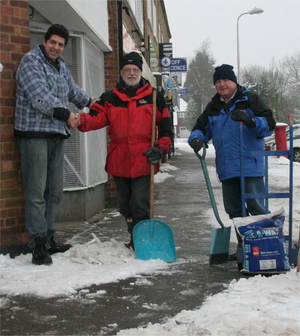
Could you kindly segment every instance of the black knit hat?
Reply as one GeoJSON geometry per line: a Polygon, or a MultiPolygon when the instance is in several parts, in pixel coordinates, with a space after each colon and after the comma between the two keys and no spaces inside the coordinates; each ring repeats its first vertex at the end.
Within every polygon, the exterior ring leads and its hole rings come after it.
{"type": "Polygon", "coordinates": [[[237,83],[237,78],[233,70],[233,66],[226,64],[222,64],[222,65],[215,68],[215,72],[213,76],[213,83],[215,84],[216,81],[222,79],[228,79],[236,83],[237,83]]]}
{"type": "Polygon", "coordinates": [[[131,52],[129,53],[124,55],[122,59],[121,60],[120,65],[120,69],[121,69],[127,64],[132,64],[138,66],[141,71],[142,71],[143,60],[141,56],[136,52],[131,52]]]}

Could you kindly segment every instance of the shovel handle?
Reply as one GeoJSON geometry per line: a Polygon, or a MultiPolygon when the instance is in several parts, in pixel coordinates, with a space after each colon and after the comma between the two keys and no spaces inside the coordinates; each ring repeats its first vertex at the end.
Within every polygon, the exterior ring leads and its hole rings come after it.
{"type": "Polygon", "coordinates": [[[225,226],[222,222],[219,216],[214,196],[211,185],[209,176],[206,165],[205,161],[206,149],[204,145],[203,148],[203,153],[202,157],[198,152],[195,152],[196,155],[199,159],[200,160],[203,171],[207,186],[208,191],[210,198],[211,204],[216,218],[218,222],[222,228],[225,228],[225,226]]]}
{"type": "MultiPolygon", "coordinates": [[[[155,147],[155,143],[156,119],[156,99],[157,93],[156,89],[153,88],[153,100],[152,105],[153,103],[152,120],[152,128],[151,141],[152,147],[155,147]]],[[[154,195],[154,165],[151,164],[150,179],[150,219],[153,219],[153,215],[154,195]]]]}

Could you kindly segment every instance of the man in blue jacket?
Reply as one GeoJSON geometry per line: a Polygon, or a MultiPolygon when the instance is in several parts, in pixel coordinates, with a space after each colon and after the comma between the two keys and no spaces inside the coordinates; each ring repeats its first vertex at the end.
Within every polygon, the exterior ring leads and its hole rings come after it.
{"type": "Polygon", "coordinates": [[[53,226],[60,201],[63,195],[63,159],[64,155],[63,140],[71,136],[69,126],[78,116],[68,110],[69,101],[81,109],[92,104],[96,98],[90,97],[76,85],[61,55],[68,41],[69,32],[63,25],[55,24],[50,27],[45,35],[43,43],[25,55],[21,62],[16,74],[17,86],[14,134],[17,138],[21,156],[21,168],[25,191],[25,222],[29,236],[29,246],[32,250],[32,262],[39,265],[53,263],[50,254],[65,251],[71,247],[67,244],[63,245],[56,242],[53,237],[55,232],[53,226]]]}
{"type": "MultiPolygon", "coordinates": [[[[224,207],[230,218],[242,217],[242,204],[240,178],[239,122],[243,121],[243,134],[244,150],[255,151],[264,151],[264,137],[271,135],[275,127],[275,122],[272,111],[262,102],[258,95],[239,85],[231,65],[224,64],[215,68],[213,80],[217,93],[208,104],[203,113],[199,116],[190,136],[188,142],[193,149],[197,152],[212,138],[216,153],[216,163],[217,173],[222,185],[224,207]]],[[[264,192],[264,156],[245,156],[244,161],[245,189],[246,193],[260,193],[264,192]]],[[[247,214],[256,215],[265,213],[264,203],[263,199],[249,199],[245,201],[247,214]]]]}

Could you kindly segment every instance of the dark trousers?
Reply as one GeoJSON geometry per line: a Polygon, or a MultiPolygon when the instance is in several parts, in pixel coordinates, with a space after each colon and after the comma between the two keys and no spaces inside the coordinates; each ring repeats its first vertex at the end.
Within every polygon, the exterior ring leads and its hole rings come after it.
{"type": "Polygon", "coordinates": [[[150,217],[150,176],[143,176],[136,178],[131,178],[119,177],[113,176],[114,181],[117,189],[117,196],[121,215],[127,218],[133,217],[139,221],[151,218],[150,217]]]}
{"type": "MultiPolygon", "coordinates": [[[[222,181],[223,201],[226,213],[228,214],[230,218],[242,217],[242,201],[241,190],[240,177],[236,177],[222,181]]],[[[245,193],[264,193],[264,182],[263,177],[245,177],[245,193]]],[[[264,199],[246,199],[246,214],[249,215],[249,214],[254,215],[265,214],[264,199]]]]}
{"type": "Polygon", "coordinates": [[[21,164],[22,174],[25,190],[25,221],[27,230],[29,234],[29,247],[34,248],[36,238],[42,238],[47,237],[48,242],[55,232],[54,225],[56,214],[58,210],[60,202],[63,196],[63,171],[64,143],[62,137],[50,137],[48,138],[18,138],[18,144],[21,156],[21,164]]]}

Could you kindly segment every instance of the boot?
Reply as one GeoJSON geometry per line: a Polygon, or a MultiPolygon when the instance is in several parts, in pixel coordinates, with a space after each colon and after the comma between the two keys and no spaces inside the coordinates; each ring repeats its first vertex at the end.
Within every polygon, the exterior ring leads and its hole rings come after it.
{"type": "Polygon", "coordinates": [[[128,233],[129,233],[131,238],[129,243],[125,245],[129,248],[132,247],[133,251],[134,250],[133,233],[133,229],[135,225],[136,225],[138,221],[133,217],[129,217],[125,219],[127,220],[126,221],[128,229],[128,233]]]}
{"type": "Polygon", "coordinates": [[[51,237],[50,242],[49,241],[50,248],[48,249],[48,253],[51,255],[57,253],[63,253],[65,252],[73,246],[69,244],[62,244],[55,242],[54,237],[51,237]]]}
{"type": "Polygon", "coordinates": [[[52,264],[52,259],[48,252],[48,251],[46,247],[47,238],[46,237],[42,238],[41,237],[37,237],[35,240],[35,246],[32,251],[32,263],[38,265],[48,265],[52,264]]]}

